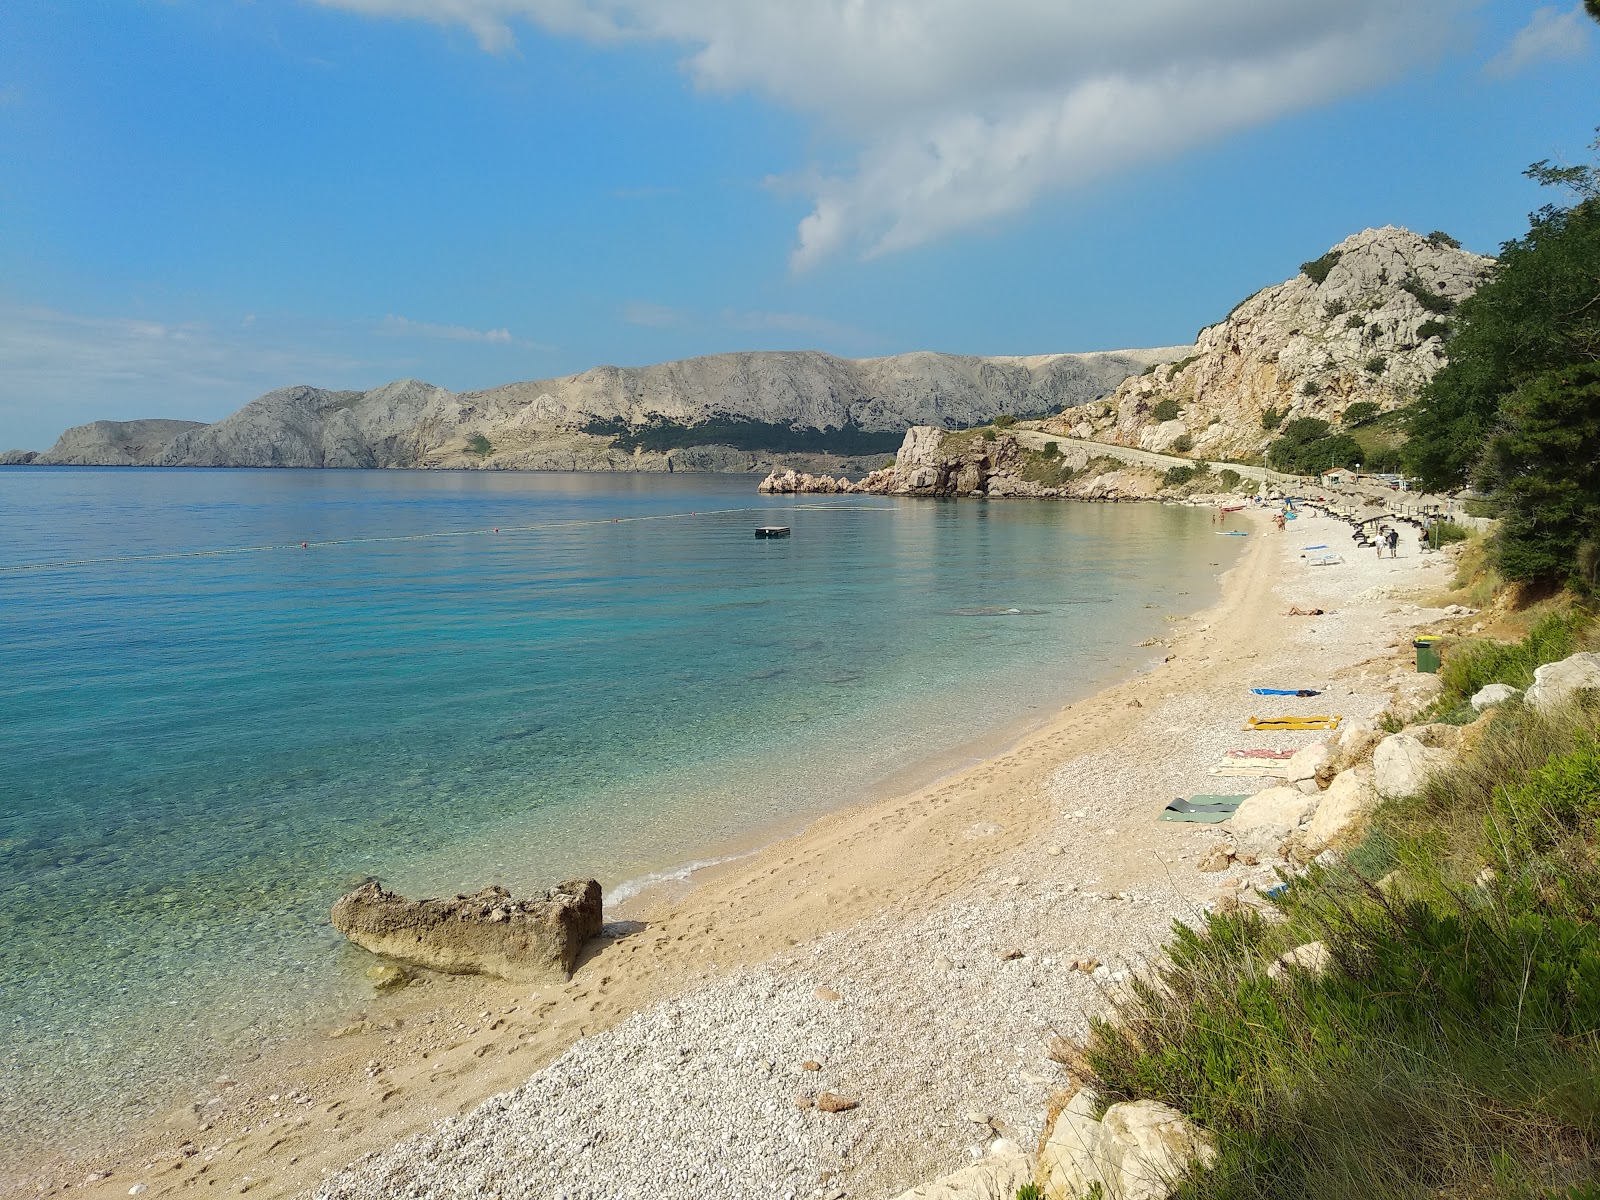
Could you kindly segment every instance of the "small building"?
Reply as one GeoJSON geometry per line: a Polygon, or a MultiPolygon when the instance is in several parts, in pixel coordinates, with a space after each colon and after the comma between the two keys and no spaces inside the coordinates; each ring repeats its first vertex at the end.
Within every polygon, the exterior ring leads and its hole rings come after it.
{"type": "Polygon", "coordinates": [[[1323,484],[1328,486],[1350,484],[1356,482],[1358,475],[1347,468],[1339,467],[1328,470],[1321,475],[1321,480],[1323,484]]]}

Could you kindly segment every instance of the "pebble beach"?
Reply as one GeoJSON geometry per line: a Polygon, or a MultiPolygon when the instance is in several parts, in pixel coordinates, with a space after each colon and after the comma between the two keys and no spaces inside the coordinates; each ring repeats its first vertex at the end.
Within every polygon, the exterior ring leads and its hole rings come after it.
{"type": "Polygon", "coordinates": [[[1071,706],[1006,751],[904,796],[857,806],[701,875],[687,889],[647,891],[620,908],[567,985],[531,989],[489,980],[442,978],[375,999],[316,1046],[240,1066],[136,1145],[27,1192],[80,1196],[239,1194],[355,1198],[473,1196],[599,1198],[747,1195],[834,1200],[888,1197],[971,1163],[999,1138],[1029,1148],[1037,1141],[1051,1097],[1074,1082],[1050,1051],[1055,1038],[1079,1039],[1127,977],[1155,958],[1174,920],[1195,921],[1210,905],[1256,902],[1286,862],[1199,869],[1227,827],[1159,822],[1156,814],[1176,795],[1255,790],[1267,782],[1207,775],[1230,748],[1299,749],[1328,734],[1240,732],[1250,715],[1328,713],[1367,724],[1416,685],[1410,638],[1458,618],[1425,604],[1450,586],[1452,560],[1422,551],[1408,531],[1394,560],[1352,549],[1341,563],[1313,567],[1303,544],[1348,542],[1344,525],[1307,514],[1279,534],[1262,513],[1250,513],[1251,540],[1213,608],[1172,625],[1160,666],[1071,706]],[[1252,696],[1254,686],[1318,689],[1316,698],[1252,696]],[[1326,610],[1316,617],[1287,617],[1290,606],[1326,610]]]}

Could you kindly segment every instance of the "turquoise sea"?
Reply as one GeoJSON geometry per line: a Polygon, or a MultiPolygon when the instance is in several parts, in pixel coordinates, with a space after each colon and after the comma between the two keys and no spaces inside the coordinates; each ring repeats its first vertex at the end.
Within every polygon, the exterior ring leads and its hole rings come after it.
{"type": "Polygon", "coordinates": [[[140,1123],[242,1050],[281,1037],[366,995],[361,959],[326,924],[330,901],[368,875],[415,896],[503,883],[518,891],[592,873],[617,897],[653,873],[668,872],[966,756],[1149,659],[1135,644],[1210,601],[1239,541],[1213,538],[1206,511],[1154,506],[757,497],[754,477],[310,471],[0,470],[0,1162],[140,1123]],[[791,524],[791,539],[755,540],[758,523],[791,524]]]}

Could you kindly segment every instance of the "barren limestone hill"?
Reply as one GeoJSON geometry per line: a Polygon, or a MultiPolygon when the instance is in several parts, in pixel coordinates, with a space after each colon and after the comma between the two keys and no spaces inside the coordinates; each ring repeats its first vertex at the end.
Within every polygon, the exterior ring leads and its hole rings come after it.
{"type": "Polygon", "coordinates": [[[302,385],[270,392],[216,424],[196,426],[172,422],[99,422],[67,431],[50,451],[32,460],[42,464],[293,467],[478,467],[532,469],[765,471],[789,459],[810,469],[876,466],[909,426],[981,423],[1001,413],[1044,413],[1102,398],[1132,373],[1179,358],[1189,347],[1018,357],[980,357],[925,353],[852,361],[817,352],[759,352],[716,355],[639,368],[600,367],[572,376],[461,393],[406,379],[365,392],[331,391],[302,385]],[[173,426],[166,438],[119,436],[120,427],[173,426]],[[779,445],[795,431],[811,431],[799,453],[764,453],[796,448],[779,445]],[[870,465],[817,452],[862,453],[861,445],[873,446],[870,465]],[[730,430],[743,439],[738,447],[728,442],[730,430]],[[629,435],[653,432],[654,442],[629,435]]]}
{"type": "Polygon", "coordinates": [[[1202,331],[1194,355],[1127,380],[1105,401],[1062,416],[1048,426],[1055,432],[1162,452],[1191,448],[1197,457],[1238,458],[1261,454],[1282,421],[1315,416],[1335,423],[1351,403],[1370,400],[1384,412],[1407,404],[1446,362],[1444,347],[1451,310],[1479,286],[1494,260],[1464,251],[1437,234],[1427,238],[1393,226],[1353,234],[1285,283],[1262,290],[1241,303],[1225,320],[1202,331]]]}

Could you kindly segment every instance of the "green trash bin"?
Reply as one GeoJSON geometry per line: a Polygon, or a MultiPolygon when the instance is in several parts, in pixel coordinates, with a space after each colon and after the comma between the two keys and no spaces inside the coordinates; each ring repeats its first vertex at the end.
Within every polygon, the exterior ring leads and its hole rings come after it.
{"type": "Polygon", "coordinates": [[[1415,650],[1416,670],[1420,673],[1436,674],[1441,667],[1441,658],[1438,644],[1441,639],[1437,637],[1425,636],[1414,640],[1413,645],[1415,650]]]}

